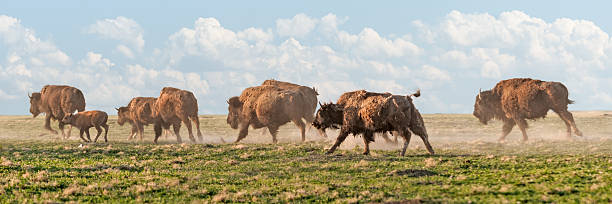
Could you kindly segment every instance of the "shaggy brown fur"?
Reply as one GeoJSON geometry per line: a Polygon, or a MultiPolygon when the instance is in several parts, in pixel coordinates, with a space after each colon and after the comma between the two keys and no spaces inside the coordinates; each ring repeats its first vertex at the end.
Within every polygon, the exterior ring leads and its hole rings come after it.
{"type": "MultiPolygon", "coordinates": [[[[303,107],[297,110],[301,115],[302,113],[302,117],[306,122],[306,124],[311,124],[314,120],[314,116],[317,106],[317,101],[318,103],[317,96],[319,95],[314,87],[312,88],[291,83],[271,79],[269,80],[265,80],[261,85],[267,85],[276,86],[282,89],[296,91],[299,93],[298,97],[300,97],[299,101],[303,101],[303,107]]],[[[328,137],[324,131],[319,131],[319,134],[324,137],[328,137]]],[[[305,138],[302,138],[302,141],[305,141],[305,138]]]]}
{"type": "Polygon", "coordinates": [[[267,127],[275,144],[277,141],[276,136],[280,126],[290,121],[294,122],[301,129],[302,138],[305,138],[305,125],[302,120],[303,115],[300,110],[305,104],[299,92],[295,91],[282,89],[276,86],[266,85],[246,88],[239,97],[235,96],[228,100],[228,114],[227,123],[234,129],[241,128],[236,142],[238,142],[243,139],[248,135],[248,127],[251,126],[256,129],[267,127]]]}
{"type": "Polygon", "coordinates": [[[317,113],[316,119],[313,125],[320,129],[340,127],[340,133],[335,144],[331,147],[327,153],[333,153],[338,146],[342,143],[349,134],[363,134],[365,147],[364,154],[369,154],[369,143],[374,141],[373,133],[378,132],[386,132],[397,131],[405,140],[401,155],[403,156],[410,141],[411,132],[420,136],[424,143],[430,154],[434,154],[433,149],[428,141],[428,135],[422,117],[412,102],[411,96],[419,97],[420,93],[415,94],[408,96],[393,95],[388,93],[377,93],[360,90],[361,91],[348,92],[342,95],[336,104],[323,104],[317,113]]]}
{"type": "Polygon", "coordinates": [[[101,135],[102,131],[101,127],[105,128],[105,133],[104,138],[105,142],[108,142],[107,138],[108,128],[109,128],[107,124],[108,117],[105,112],[101,111],[93,110],[95,111],[89,111],[79,112],[75,114],[71,113],[65,116],[62,120],[63,123],[70,124],[75,127],[79,128],[80,132],[80,138],[85,142],[91,142],[89,130],[91,127],[95,127],[98,132],[94,140],[94,143],[97,142],[98,137],[101,135]],[[87,139],[83,138],[83,133],[87,133],[87,139]]]}
{"type": "Polygon", "coordinates": [[[153,107],[153,116],[161,119],[159,124],[156,124],[154,128],[155,132],[155,137],[154,142],[156,143],[162,132],[162,128],[169,128],[169,125],[172,125],[177,138],[177,142],[181,143],[182,142],[179,131],[180,131],[181,121],[185,124],[188,130],[190,140],[195,143],[196,141],[193,135],[191,121],[196,125],[197,133],[199,140],[202,141],[202,132],[201,134],[198,113],[198,107],[197,100],[192,92],[170,87],[164,87],[162,90],[153,107]]]}
{"type": "Polygon", "coordinates": [[[85,108],[85,100],[82,92],[78,89],[73,87],[62,85],[47,85],[42,88],[41,92],[34,93],[29,97],[30,101],[30,111],[35,118],[41,113],[45,113],[45,123],[44,128],[57,135],[57,132],[50,127],[50,121],[51,119],[59,121],[59,128],[62,132],[62,137],[67,139],[70,135],[70,128],[66,134],[63,129],[65,124],[61,121],[65,115],[78,111],[83,111],[85,108]]]}
{"type": "Polygon", "coordinates": [[[571,131],[573,127],[575,135],[582,136],[582,133],[577,129],[572,115],[567,109],[567,105],[574,103],[568,97],[568,90],[561,82],[550,82],[525,78],[514,78],[501,81],[491,90],[480,92],[476,99],[474,107],[474,116],[478,118],[484,125],[493,118],[504,121],[502,136],[498,139],[502,142],[516,124],[518,125],[523,135],[523,141],[527,141],[526,127],[528,127],[526,119],[534,119],[546,117],[548,111],[552,110],[560,116],[567,126],[567,137],[571,137],[571,131]]]}
{"type": "MultiPolygon", "coordinates": [[[[117,123],[122,126],[126,121],[132,125],[132,130],[128,139],[131,140],[137,133],[142,142],[143,138],[144,126],[151,124],[157,124],[160,119],[154,116],[152,108],[154,105],[157,99],[153,97],[135,97],[129,102],[128,106],[124,107],[116,108],[118,112],[118,118],[117,123]]],[[[165,129],[166,137],[169,133],[168,129],[165,129]]]]}

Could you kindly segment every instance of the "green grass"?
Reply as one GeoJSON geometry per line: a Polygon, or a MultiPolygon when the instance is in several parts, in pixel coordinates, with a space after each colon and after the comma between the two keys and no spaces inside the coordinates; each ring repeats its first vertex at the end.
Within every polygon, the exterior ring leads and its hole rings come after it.
{"type": "MultiPolygon", "coordinates": [[[[62,141],[51,135],[39,136],[43,132],[41,119],[31,120],[23,116],[0,116],[0,202],[159,202],[185,203],[192,202],[376,202],[403,201],[438,202],[581,202],[612,202],[612,117],[586,113],[575,115],[579,126],[587,137],[574,140],[563,140],[564,124],[554,116],[531,124],[529,143],[519,143],[518,128],[509,136],[505,144],[494,143],[501,128],[499,122],[488,126],[479,125],[470,115],[450,115],[436,114],[424,116],[437,155],[426,155],[420,139],[413,137],[406,157],[399,157],[399,145],[377,141],[371,156],[361,156],[360,138],[350,138],[334,155],[324,155],[324,149],[330,147],[330,141],[321,139],[311,132],[306,143],[295,143],[299,138],[294,127],[290,125],[281,128],[280,144],[269,144],[270,136],[260,136],[261,131],[252,131],[244,144],[219,144],[219,137],[232,142],[238,132],[228,128],[223,116],[205,116],[201,121],[206,140],[213,144],[174,144],[175,138],[164,139],[160,145],[151,144],[151,127],[148,127],[144,142],[125,141],[130,128],[117,126],[111,118],[110,144],[83,144],[73,135],[71,140],[62,141]]],[[[336,137],[335,133],[329,132],[330,137],[336,137]]],[[[182,140],[188,140],[185,133],[182,140]]]]}

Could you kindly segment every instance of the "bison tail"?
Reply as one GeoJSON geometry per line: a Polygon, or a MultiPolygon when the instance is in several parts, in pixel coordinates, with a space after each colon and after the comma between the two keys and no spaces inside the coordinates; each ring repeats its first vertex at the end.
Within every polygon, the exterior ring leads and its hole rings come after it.
{"type": "Polygon", "coordinates": [[[568,100],[568,104],[574,104],[575,102],[575,101],[568,99],[566,100],[568,100]]]}
{"type": "Polygon", "coordinates": [[[408,96],[410,97],[414,96],[415,98],[420,96],[421,95],[420,90],[421,89],[418,90],[414,93],[408,96]]]}

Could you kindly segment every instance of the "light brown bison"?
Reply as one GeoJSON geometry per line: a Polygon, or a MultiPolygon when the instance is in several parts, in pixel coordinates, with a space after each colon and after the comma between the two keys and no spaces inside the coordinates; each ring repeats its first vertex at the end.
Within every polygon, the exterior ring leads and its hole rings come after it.
{"type": "Polygon", "coordinates": [[[181,126],[181,121],[185,124],[188,130],[190,141],[197,142],[193,135],[191,121],[196,125],[197,135],[200,141],[202,141],[202,132],[201,134],[198,113],[198,107],[197,100],[192,92],[171,87],[164,87],[161,91],[160,95],[154,104],[153,109],[153,116],[161,118],[160,123],[154,126],[155,134],[154,142],[157,143],[158,138],[162,135],[162,127],[166,129],[172,124],[178,143],[182,142],[179,131],[181,126]]]}
{"type": "Polygon", "coordinates": [[[83,111],[85,108],[85,100],[82,92],[78,89],[70,86],[60,85],[46,85],[38,92],[33,93],[29,96],[30,102],[30,111],[35,118],[41,113],[45,113],[45,123],[44,128],[57,135],[57,132],[50,127],[50,121],[51,119],[59,121],[59,128],[62,132],[62,137],[67,139],[70,135],[70,128],[67,134],[63,131],[65,123],[61,122],[65,115],[79,111],[83,111]]]}
{"type": "MultiPolygon", "coordinates": [[[[132,129],[128,140],[131,140],[137,133],[141,142],[143,139],[144,126],[151,124],[156,124],[160,119],[154,116],[152,108],[154,105],[157,99],[153,97],[135,97],[129,102],[128,106],[117,108],[116,109],[118,113],[118,118],[117,123],[122,126],[126,122],[132,124],[132,129]]],[[[166,137],[169,133],[168,129],[165,129],[166,137]]]]}
{"type": "MultiPolygon", "coordinates": [[[[296,111],[303,116],[302,117],[306,122],[306,124],[311,124],[314,120],[314,116],[317,106],[318,101],[317,99],[318,93],[314,87],[311,88],[306,86],[303,86],[287,82],[279,81],[271,79],[269,80],[265,80],[261,85],[267,85],[276,86],[282,89],[290,90],[298,92],[299,101],[303,101],[302,106],[304,106],[297,110],[296,111]]],[[[319,129],[319,134],[324,137],[327,137],[326,133],[319,129]]],[[[303,137],[301,141],[305,141],[305,137],[303,137]]]]}
{"type": "Polygon", "coordinates": [[[248,127],[251,126],[256,129],[267,127],[272,137],[274,143],[278,142],[276,136],[280,126],[291,121],[299,127],[303,138],[305,138],[305,125],[302,120],[303,115],[301,110],[305,103],[299,92],[290,90],[282,89],[276,86],[266,85],[251,87],[245,89],[240,96],[231,97],[228,101],[228,112],[227,123],[234,129],[241,128],[236,142],[238,142],[243,139],[248,135],[248,127]]]}
{"type": "Polygon", "coordinates": [[[405,139],[404,145],[400,155],[404,156],[411,137],[411,132],[421,137],[430,155],[435,153],[428,140],[428,135],[421,115],[412,102],[412,96],[418,97],[420,92],[407,96],[394,95],[387,93],[377,93],[360,90],[361,91],[348,92],[342,95],[336,104],[331,103],[325,104],[321,104],[321,108],[317,111],[316,118],[312,125],[320,129],[333,128],[340,128],[340,133],[335,143],[327,152],[327,154],[333,153],[338,146],[342,143],[349,134],[357,135],[362,133],[365,145],[363,154],[369,154],[369,143],[374,141],[373,133],[380,132],[396,132],[405,139]]]}
{"type": "Polygon", "coordinates": [[[503,121],[502,134],[498,141],[502,142],[516,124],[518,125],[523,135],[523,141],[527,141],[527,137],[526,128],[528,127],[526,119],[534,119],[546,117],[548,111],[552,110],[560,116],[567,126],[567,137],[571,137],[571,129],[573,128],[576,135],[582,136],[582,134],[577,128],[572,115],[567,109],[567,105],[574,103],[568,97],[568,90],[561,82],[550,82],[525,78],[514,78],[501,81],[491,90],[485,91],[481,91],[476,98],[473,115],[479,119],[481,123],[486,124],[492,119],[497,119],[503,121]]]}
{"type": "Polygon", "coordinates": [[[101,135],[102,131],[101,127],[103,127],[105,131],[104,140],[108,143],[107,136],[109,127],[106,123],[108,119],[107,113],[100,111],[95,110],[93,111],[89,111],[79,112],[75,114],[70,113],[65,116],[62,120],[63,123],[69,124],[80,129],[80,138],[85,142],[91,142],[89,130],[91,127],[95,127],[97,131],[97,134],[94,140],[94,143],[97,142],[98,137],[101,135]],[[87,133],[87,139],[83,138],[83,133],[87,133]]]}

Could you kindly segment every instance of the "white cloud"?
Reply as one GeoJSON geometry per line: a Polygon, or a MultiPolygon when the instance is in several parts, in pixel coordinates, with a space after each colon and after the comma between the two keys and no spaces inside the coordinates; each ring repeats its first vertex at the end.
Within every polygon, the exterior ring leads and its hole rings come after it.
{"type": "Polygon", "coordinates": [[[135,20],[121,16],[116,17],[118,18],[112,19],[108,19],[100,20],[95,23],[87,27],[87,32],[91,34],[97,34],[107,38],[121,41],[121,42],[130,44],[134,48],[139,51],[142,51],[145,44],[143,33],[144,32],[142,28],[135,20]]]}
{"type": "Polygon", "coordinates": [[[116,50],[123,55],[128,58],[133,59],[135,56],[132,50],[128,47],[124,45],[121,44],[116,47],[116,50]]]}
{"type": "Polygon", "coordinates": [[[0,90],[0,100],[11,100],[16,98],[18,97],[14,95],[10,95],[6,93],[6,92],[1,89],[0,90]]]}
{"type": "Polygon", "coordinates": [[[299,37],[303,37],[309,34],[315,27],[319,20],[310,17],[302,13],[298,14],[291,19],[280,19],[276,20],[277,33],[281,36],[299,37]]]}

